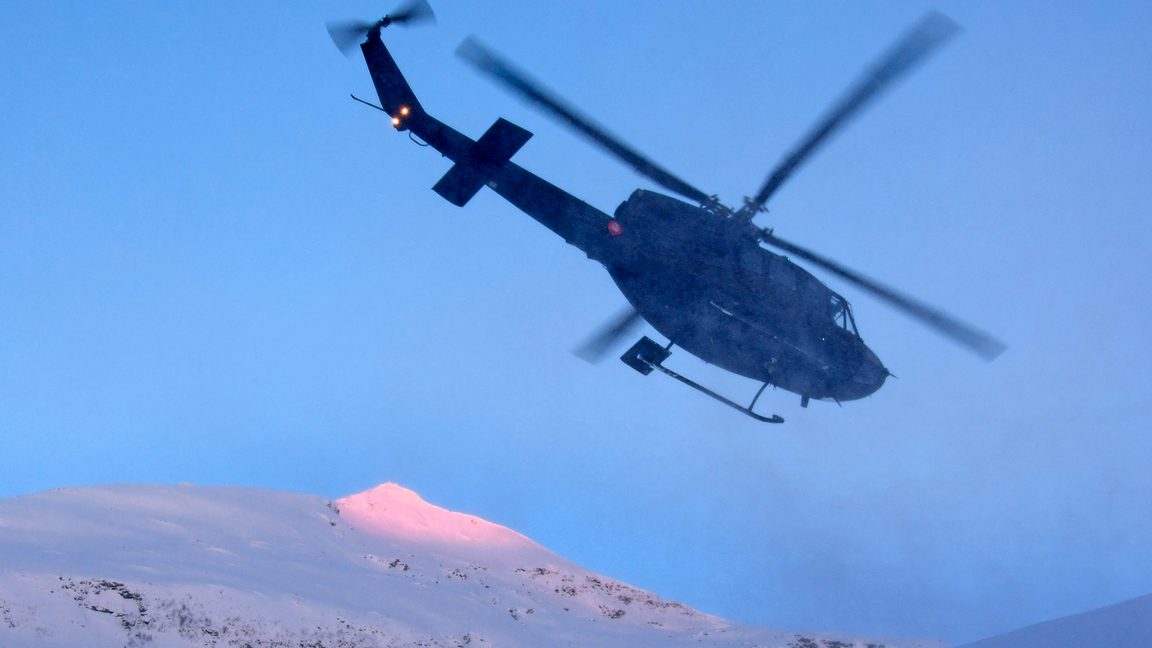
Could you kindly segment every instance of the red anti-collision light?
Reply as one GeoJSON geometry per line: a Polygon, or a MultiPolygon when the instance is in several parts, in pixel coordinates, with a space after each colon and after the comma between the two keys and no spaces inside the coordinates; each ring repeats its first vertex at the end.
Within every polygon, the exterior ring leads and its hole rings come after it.
{"type": "Polygon", "coordinates": [[[619,236],[622,232],[622,227],[617,221],[613,220],[609,222],[608,228],[609,232],[614,236],[619,236]]]}

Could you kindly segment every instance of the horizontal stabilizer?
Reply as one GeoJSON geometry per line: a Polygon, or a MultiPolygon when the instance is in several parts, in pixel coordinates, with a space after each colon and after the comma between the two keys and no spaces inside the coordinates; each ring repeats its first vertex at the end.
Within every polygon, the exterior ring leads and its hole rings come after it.
{"type": "Polygon", "coordinates": [[[433,190],[454,205],[462,207],[487,183],[499,172],[510,159],[531,137],[532,133],[500,117],[470,149],[465,158],[453,166],[434,186],[433,190]]]}
{"type": "Polygon", "coordinates": [[[434,185],[433,190],[453,205],[463,207],[479,190],[485,183],[484,178],[471,167],[463,164],[456,164],[434,185]]]}

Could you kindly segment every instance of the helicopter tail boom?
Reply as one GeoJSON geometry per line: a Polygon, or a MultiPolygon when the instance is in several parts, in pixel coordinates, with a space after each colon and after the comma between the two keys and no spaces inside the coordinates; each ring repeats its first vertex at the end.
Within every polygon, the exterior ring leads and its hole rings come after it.
{"type": "Polygon", "coordinates": [[[500,118],[476,142],[425,112],[382,40],[379,29],[371,29],[361,47],[383,111],[392,117],[392,126],[399,131],[407,130],[456,164],[433,186],[436,192],[454,205],[463,206],[485,185],[595,260],[604,261],[615,236],[609,226],[612,217],[518,166],[509,160],[532,136],[531,132],[500,118]]]}
{"type": "Polygon", "coordinates": [[[427,114],[381,39],[379,28],[368,32],[368,39],[361,47],[383,110],[392,117],[392,126],[398,130],[408,130],[456,163],[434,186],[433,190],[454,205],[462,207],[485,185],[490,183],[508,163],[511,158],[531,137],[532,133],[504,119],[500,118],[475,142],[427,114]]]}

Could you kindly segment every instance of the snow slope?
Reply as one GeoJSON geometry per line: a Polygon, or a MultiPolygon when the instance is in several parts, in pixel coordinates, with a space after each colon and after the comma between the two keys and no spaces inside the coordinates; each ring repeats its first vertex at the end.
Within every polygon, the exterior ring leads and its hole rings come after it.
{"type": "Polygon", "coordinates": [[[585,570],[510,529],[428,504],[411,491],[389,484],[333,502],[314,496],[236,487],[125,485],[64,489],[0,500],[0,647],[216,646],[346,648],[397,646],[485,647],[644,646],[790,646],[798,648],[939,647],[938,642],[868,639],[825,633],[801,634],[737,625],[585,570]]]}
{"type": "Polygon", "coordinates": [[[1045,622],[994,637],[967,644],[963,648],[1152,648],[1152,595],[1147,595],[1102,608],[1045,622]]]}

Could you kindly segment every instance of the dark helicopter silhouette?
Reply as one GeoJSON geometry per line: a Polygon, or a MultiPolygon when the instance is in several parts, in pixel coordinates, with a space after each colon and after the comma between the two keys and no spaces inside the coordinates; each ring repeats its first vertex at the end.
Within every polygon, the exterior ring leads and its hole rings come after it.
{"type": "Polygon", "coordinates": [[[622,361],[645,375],[657,369],[759,420],[780,424],[781,416],[763,417],[752,410],[765,387],[772,385],[799,394],[805,407],[811,398],[841,402],[866,397],[881,387],[891,373],[862,341],[848,301],[788,258],[766,250],[766,244],[831,272],[872,293],[990,361],[1007,348],[1001,342],[967,324],[806,249],[777,237],[772,230],[752,223],[772,195],[825,141],[881,92],[958,31],[956,24],[938,12],[925,16],[874,65],[774,169],[756,195],[735,210],[655,164],[470,37],[456,53],[480,70],[572,127],[662,187],[692,202],[639,188],[609,216],[509,161],[533,134],[501,117],[476,141],[427,114],[381,40],[381,30],[391,24],[409,24],[435,18],[426,0],[417,0],[400,11],[375,22],[329,23],[332,40],[346,53],[359,42],[383,110],[399,132],[406,130],[456,163],[432,188],[450,203],[462,207],[485,185],[604,266],[632,307],[595,336],[577,354],[596,361],[643,319],[669,340],[664,346],[645,336],[622,356],[622,361]],[[750,405],[744,407],[662,366],[674,345],[723,369],[764,383],[750,405]]]}

